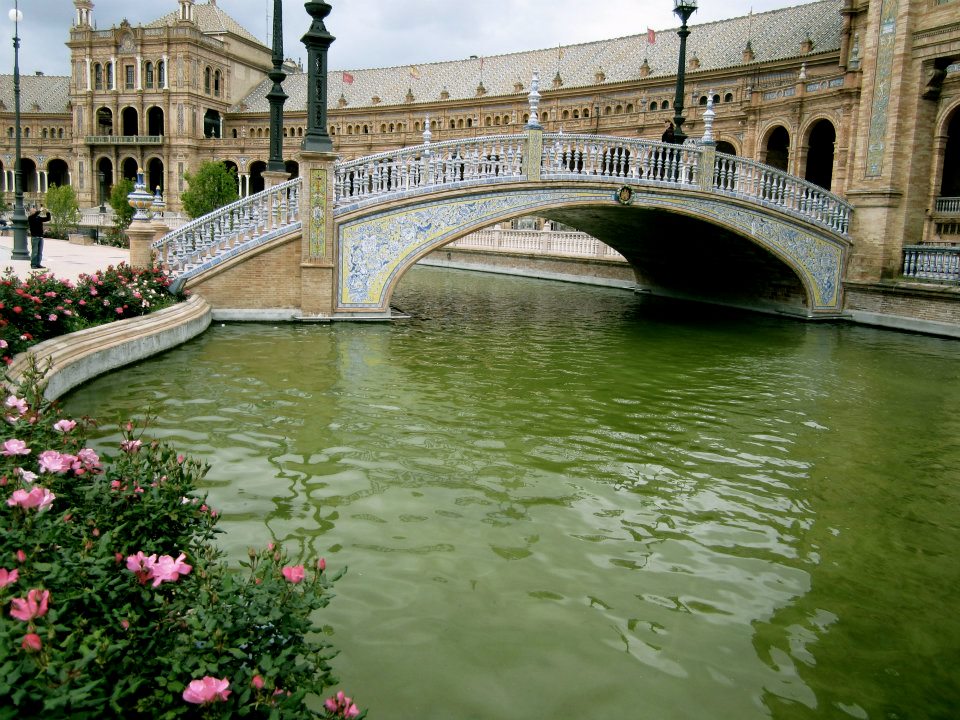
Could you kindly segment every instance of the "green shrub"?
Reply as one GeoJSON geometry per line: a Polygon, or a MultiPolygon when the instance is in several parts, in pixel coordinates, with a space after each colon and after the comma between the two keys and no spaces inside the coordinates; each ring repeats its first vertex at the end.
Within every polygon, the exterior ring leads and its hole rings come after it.
{"type": "Polygon", "coordinates": [[[6,436],[0,451],[0,524],[0,608],[0,718],[258,718],[359,717],[357,708],[340,695],[322,701],[322,692],[334,682],[329,664],[332,653],[315,618],[330,601],[332,581],[322,560],[305,566],[291,563],[280,546],[251,551],[241,570],[227,568],[214,543],[217,515],[195,488],[207,469],[165,445],[144,440],[135,426],[127,425],[115,455],[102,457],[84,444],[85,423],[65,419],[42,396],[42,380],[35,369],[4,403],[6,436]]]}

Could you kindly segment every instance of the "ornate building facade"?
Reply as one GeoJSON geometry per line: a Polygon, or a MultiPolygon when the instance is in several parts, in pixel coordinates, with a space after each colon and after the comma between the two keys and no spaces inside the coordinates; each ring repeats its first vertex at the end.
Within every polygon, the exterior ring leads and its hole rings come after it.
{"type": "MultiPolygon", "coordinates": [[[[687,49],[684,131],[694,138],[703,132],[702,114],[712,99],[717,149],[773,165],[845,196],[855,207],[850,280],[872,281],[900,274],[903,246],[918,243],[960,243],[960,67],[960,0],[821,0],[803,5],[693,26],[687,49]]],[[[23,179],[28,196],[55,184],[72,184],[84,207],[99,205],[115,180],[145,168],[151,188],[161,188],[170,209],[177,209],[187,172],[212,159],[236,169],[242,196],[262,190],[269,149],[270,50],[211,1],[169,0],[171,11],[150,24],[95,30],[93,0],[73,0],[77,13],[66,43],[71,59],[70,77],[24,76],[22,82],[23,179]]],[[[558,48],[414,66],[329,72],[329,131],[338,154],[347,159],[422,143],[428,129],[434,142],[482,135],[523,133],[531,75],[537,70],[543,79],[540,119],[546,131],[658,138],[673,115],[679,39],[672,29],[558,48]]],[[[298,153],[306,125],[306,75],[295,64],[287,63],[284,153],[289,174],[298,174],[298,153]]],[[[13,190],[13,78],[0,76],[0,118],[3,191],[13,190]]]]}

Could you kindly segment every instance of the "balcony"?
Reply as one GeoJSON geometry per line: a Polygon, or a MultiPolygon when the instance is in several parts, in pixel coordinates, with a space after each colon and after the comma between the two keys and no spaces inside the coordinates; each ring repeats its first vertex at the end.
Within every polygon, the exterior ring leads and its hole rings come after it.
{"type": "Polygon", "coordinates": [[[936,214],[941,215],[953,215],[960,216],[960,197],[939,197],[936,199],[935,210],[936,214]]]}
{"type": "Polygon", "coordinates": [[[85,136],[85,143],[88,145],[162,145],[164,136],[160,135],[133,136],[117,135],[96,135],[94,136],[85,136]]]}

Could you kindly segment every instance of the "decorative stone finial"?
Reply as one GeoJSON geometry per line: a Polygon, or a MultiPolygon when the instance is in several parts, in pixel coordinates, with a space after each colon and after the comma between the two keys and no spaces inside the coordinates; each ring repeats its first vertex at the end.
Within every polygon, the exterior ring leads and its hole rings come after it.
{"type": "Polygon", "coordinates": [[[154,217],[163,217],[166,204],[162,195],[159,184],[156,188],[151,208],[154,217]]]}
{"type": "Polygon", "coordinates": [[[132,219],[135,221],[149,221],[151,217],[149,210],[153,204],[154,196],[147,191],[142,168],[139,168],[137,173],[134,190],[128,194],[128,204],[136,210],[132,219]]]}
{"type": "Polygon", "coordinates": [[[424,122],[423,141],[425,146],[429,146],[432,138],[432,133],[430,130],[430,117],[428,113],[425,117],[424,122]]]}
{"type": "Polygon", "coordinates": [[[702,144],[714,144],[714,139],[712,133],[712,127],[715,116],[715,112],[713,108],[713,90],[708,91],[707,100],[707,108],[703,115],[704,127],[704,131],[702,139],[702,144]]]}
{"type": "Polygon", "coordinates": [[[805,62],[800,65],[802,66],[801,67],[799,73],[799,77],[798,79],[802,81],[806,79],[807,77],[806,68],[806,64],[805,62]]]}
{"type": "Polygon", "coordinates": [[[539,71],[534,71],[531,84],[531,90],[528,95],[528,99],[530,110],[530,116],[527,124],[527,128],[532,129],[542,129],[538,116],[538,109],[541,96],[539,92],[539,71]]]}
{"type": "Polygon", "coordinates": [[[644,58],[643,63],[640,68],[640,77],[645,78],[649,76],[651,69],[647,58],[644,58]]]}

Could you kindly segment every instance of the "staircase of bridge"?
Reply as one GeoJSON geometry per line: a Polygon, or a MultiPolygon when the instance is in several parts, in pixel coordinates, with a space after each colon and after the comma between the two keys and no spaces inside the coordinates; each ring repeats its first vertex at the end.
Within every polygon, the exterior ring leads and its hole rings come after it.
{"type": "MultiPolygon", "coordinates": [[[[850,241],[851,206],[840,197],[802,179],[752,160],[716,152],[712,143],[693,142],[677,145],[632,138],[528,131],[522,134],[500,135],[419,145],[334,164],[332,208],[320,197],[306,199],[302,178],[293,179],[204,216],[157,240],[152,246],[164,268],[181,284],[277,238],[301,232],[303,204],[316,216],[332,211],[341,303],[352,306],[358,279],[349,277],[357,266],[357,253],[385,253],[383,245],[348,244],[343,223],[382,222],[401,205],[408,218],[411,208],[429,206],[442,197],[525,197],[500,209],[502,215],[535,214],[537,205],[562,203],[577,187],[590,188],[589,202],[637,203],[693,215],[728,227],[755,240],[793,265],[813,296],[812,309],[839,310],[840,285],[850,241]]],[[[374,265],[395,274],[405,258],[423,255],[426,245],[408,239],[405,246],[387,251],[405,257],[380,257],[374,265]]],[[[383,305],[383,287],[390,281],[365,278],[358,285],[381,290],[361,299],[361,305],[383,305]]],[[[461,236],[454,230],[429,240],[436,248],[461,236]]],[[[483,221],[496,222],[495,212],[483,221]]]]}

